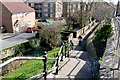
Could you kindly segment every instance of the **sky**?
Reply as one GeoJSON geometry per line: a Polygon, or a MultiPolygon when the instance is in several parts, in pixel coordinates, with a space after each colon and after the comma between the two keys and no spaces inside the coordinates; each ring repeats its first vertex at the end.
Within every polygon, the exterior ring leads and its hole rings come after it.
{"type": "Polygon", "coordinates": [[[117,4],[118,0],[106,0],[104,1],[113,2],[115,4],[117,4]]]}

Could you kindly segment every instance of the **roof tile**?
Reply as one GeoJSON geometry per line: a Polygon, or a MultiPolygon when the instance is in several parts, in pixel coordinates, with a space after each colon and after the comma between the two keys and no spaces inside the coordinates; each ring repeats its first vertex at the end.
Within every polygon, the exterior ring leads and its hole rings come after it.
{"type": "Polygon", "coordinates": [[[23,2],[2,2],[5,7],[12,13],[16,13],[27,12],[34,12],[35,10],[30,7],[23,2]]]}

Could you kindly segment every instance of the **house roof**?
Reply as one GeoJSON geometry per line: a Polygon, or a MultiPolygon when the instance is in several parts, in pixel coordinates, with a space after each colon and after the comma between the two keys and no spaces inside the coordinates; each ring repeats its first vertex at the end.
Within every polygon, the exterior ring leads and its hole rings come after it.
{"type": "Polygon", "coordinates": [[[12,13],[16,13],[27,12],[34,12],[35,10],[27,5],[23,2],[2,2],[5,7],[12,13]]]}
{"type": "Polygon", "coordinates": [[[35,3],[48,2],[57,2],[57,0],[24,0],[25,2],[30,3],[35,3]]]}

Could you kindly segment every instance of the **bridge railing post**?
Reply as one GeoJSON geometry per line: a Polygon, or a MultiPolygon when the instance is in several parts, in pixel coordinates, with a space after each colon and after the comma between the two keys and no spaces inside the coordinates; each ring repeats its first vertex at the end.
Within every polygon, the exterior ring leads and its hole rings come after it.
{"type": "Polygon", "coordinates": [[[62,47],[61,54],[61,60],[59,61],[63,61],[64,51],[63,53],[63,49],[62,47]]]}
{"type": "Polygon", "coordinates": [[[68,49],[67,54],[68,52],[67,57],[69,57],[69,53],[71,52],[69,52],[71,49],[70,42],[68,42],[68,49]]]}
{"type": "Polygon", "coordinates": [[[61,60],[59,61],[63,61],[64,51],[64,46],[65,44],[63,40],[63,44],[62,47],[63,45],[61,52],[61,60]]]}
{"type": "Polygon", "coordinates": [[[56,76],[58,73],[59,63],[58,65],[59,59],[59,53],[57,53],[57,60],[56,65],[57,69],[56,67],[56,74],[55,72],[56,76]]]}
{"type": "Polygon", "coordinates": [[[43,54],[44,60],[43,58],[44,66],[44,70],[43,71],[44,73],[43,78],[44,76],[44,80],[47,80],[47,60],[46,51],[44,55],[43,54]]]}
{"type": "Polygon", "coordinates": [[[64,49],[65,59],[67,56],[67,45],[66,47],[67,42],[65,42],[64,49]]]}

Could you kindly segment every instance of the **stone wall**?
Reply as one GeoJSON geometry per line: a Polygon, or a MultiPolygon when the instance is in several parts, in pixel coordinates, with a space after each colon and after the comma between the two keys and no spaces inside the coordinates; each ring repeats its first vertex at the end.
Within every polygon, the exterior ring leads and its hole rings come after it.
{"type": "Polygon", "coordinates": [[[107,41],[106,50],[105,51],[102,59],[102,63],[100,67],[100,78],[110,78],[117,79],[115,78],[119,79],[119,59],[120,55],[119,57],[120,50],[119,52],[120,48],[119,43],[120,45],[119,40],[119,26],[117,21],[115,20],[117,19],[112,19],[112,24],[111,22],[113,29],[113,33],[114,33],[107,41]]]}
{"type": "Polygon", "coordinates": [[[93,26],[96,22],[96,20],[94,20],[94,21],[84,27],[80,29],[74,29],[75,33],[76,31],[76,36],[77,38],[82,34],[93,26]]]}
{"type": "Polygon", "coordinates": [[[16,60],[18,61],[14,61],[9,64],[5,66],[1,69],[1,74],[0,75],[2,75],[2,76],[10,72],[14,71],[20,66],[24,63],[25,63],[25,60],[16,60]]]}
{"type": "Polygon", "coordinates": [[[5,58],[9,56],[12,56],[15,52],[15,50],[11,47],[12,48],[8,48],[4,50],[0,51],[1,57],[0,55],[0,59],[1,61],[4,57],[5,58]]]}
{"type": "Polygon", "coordinates": [[[40,44],[40,41],[36,39],[32,39],[32,40],[19,44],[13,46],[9,48],[5,49],[1,51],[0,52],[0,60],[4,59],[8,57],[12,57],[13,56],[14,58],[14,55],[22,55],[24,52],[25,54],[25,51],[33,49],[35,50],[36,47],[36,49],[39,48],[40,44]],[[21,54],[19,54],[20,52],[21,54]]]}

